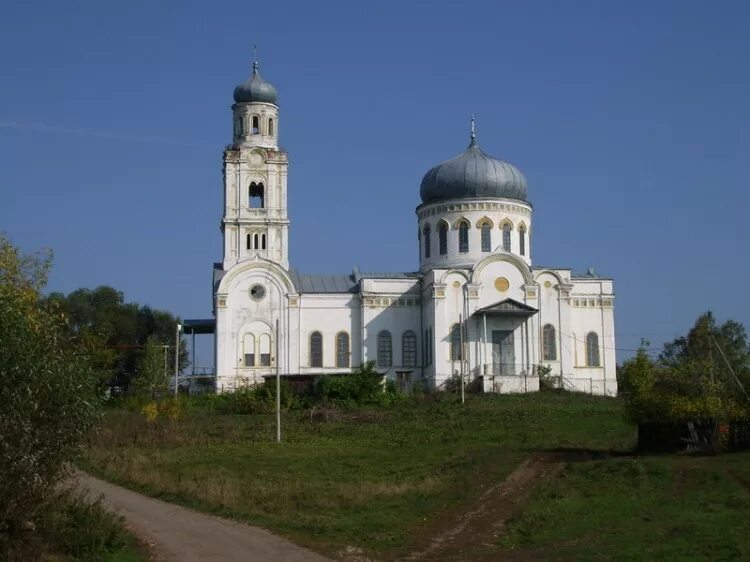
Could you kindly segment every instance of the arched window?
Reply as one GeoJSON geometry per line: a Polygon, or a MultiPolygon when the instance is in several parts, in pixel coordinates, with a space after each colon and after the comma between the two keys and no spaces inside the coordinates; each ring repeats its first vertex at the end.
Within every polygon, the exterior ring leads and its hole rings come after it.
{"type": "Polygon", "coordinates": [[[511,250],[511,228],[510,224],[506,223],[502,226],[503,232],[503,250],[510,252],[511,250]]]}
{"type": "Polygon", "coordinates": [[[491,227],[488,222],[484,222],[481,226],[481,252],[491,252],[491,227]]]}
{"type": "Polygon", "coordinates": [[[257,183],[251,182],[249,189],[249,195],[248,206],[251,208],[264,208],[264,186],[262,182],[257,183]]]}
{"type": "Polygon", "coordinates": [[[431,252],[431,229],[429,224],[425,224],[423,231],[424,251],[424,258],[430,258],[431,252]]]}
{"type": "Polygon", "coordinates": [[[451,335],[451,346],[450,350],[451,356],[451,360],[456,361],[461,359],[461,331],[460,324],[457,323],[452,326],[450,337],[451,335]]]}
{"type": "Polygon", "coordinates": [[[416,334],[410,330],[403,333],[402,340],[402,365],[405,367],[415,367],[417,358],[416,344],[416,334]]]}
{"type": "Polygon", "coordinates": [[[587,366],[594,367],[600,367],[600,358],[598,336],[595,332],[590,332],[586,337],[585,343],[586,345],[586,356],[587,366]]]}
{"type": "Polygon", "coordinates": [[[261,334],[259,338],[259,342],[260,366],[267,367],[271,365],[271,339],[269,334],[261,334]]]}
{"type": "Polygon", "coordinates": [[[447,255],[447,242],[448,226],[445,222],[441,222],[439,228],[439,255],[447,255]]]}
{"type": "Polygon", "coordinates": [[[267,238],[265,233],[261,235],[261,249],[265,250],[267,247],[267,238]]]}
{"type": "Polygon", "coordinates": [[[236,136],[244,136],[243,118],[238,116],[235,120],[235,132],[236,136]]]}
{"type": "Polygon", "coordinates": [[[543,328],[543,338],[542,342],[543,352],[543,359],[546,360],[553,361],[557,360],[556,337],[555,327],[550,324],[546,324],[543,328]]]}
{"type": "Polygon", "coordinates": [[[245,334],[244,341],[244,365],[246,368],[255,367],[255,338],[253,334],[245,334]]]}
{"type": "Polygon", "coordinates": [[[259,117],[255,115],[253,116],[252,117],[252,134],[259,134],[259,117]]]}
{"type": "Polygon", "coordinates": [[[350,364],[349,335],[345,332],[339,332],[336,337],[336,368],[348,368],[350,364]]]}
{"type": "Polygon", "coordinates": [[[254,244],[253,248],[255,249],[259,249],[259,238],[257,232],[253,237],[254,244]]]}
{"type": "Polygon", "coordinates": [[[461,222],[459,225],[459,252],[463,253],[467,253],[469,250],[469,224],[466,222],[461,222]]]}
{"type": "Polygon", "coordinates": [[[246,236],[246,249],[250,250],[251,248],[252,250],[251,241],[251,235],[249,232],[246,236]]]}
{"type": "Polygon", "coordinates": [[[268,121],[268,135],[273,136],[274,134],[274,123],[273,118],[269,118],[268,121]]]}
{"type": "Polygon", "coordinates": [[[519,243],[520,255],[526,255],[526,229],[523,225],[519,227],[519,243]]]}
{"type": "Polygon", "coordinates": [[[321,332],[314,331],[310,336],[310,348],[309,352],[310,358],[310,367],[316,367],[321,368],[323,365],[323,342],[321,332]]]}
{"type": "Polygon", "coordinates": [[[392,340],[390,332],[384,330],[379,333],[377,337],[377,360],[378,366],[385,367],[392,367],[392,340]]]}

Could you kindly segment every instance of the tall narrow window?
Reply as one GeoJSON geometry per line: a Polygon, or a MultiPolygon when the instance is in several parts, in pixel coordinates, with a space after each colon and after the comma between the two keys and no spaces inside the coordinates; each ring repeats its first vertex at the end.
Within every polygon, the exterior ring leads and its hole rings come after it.
{"type": "Polygon", "coordinates": [[[465,222],[461,222],[459,226],[458,235],[459,233],[459,252],[463,253],[467,253],[469,250],[469,224],[465,222]]]}
{"type": "Polygon", "coordinates": [[[439,251],[440,255],[447,255],[447,244],[448,226],[445,222],[441,222],[439,228],[439,251]]]}
{"type": "Polygon", "coordinates": [[[247,369],[255,366],[255,338],[253,334],[246,334],[244,340],[244,365],[247,369]]]}
{"type": "Polygon", "coordinates": [[[243,118],[238,116],[235,120],[235,126],[236,136],[244,136],[243,118]]]}
{"type": "Polygon", "coordinates": [[[586,345],[586,354],[587,366],[594,367],[600,367],[600,357],[598,335],[594,332],[590,332],[586,337],[585,343],[586,345]]]}
{"type": "Polygon", "coordinates": [[[431,252],[431,229],[429,224],[425,224],[423,231],[424,251],[424,258],[430,258],[431,252]]]}
{"type": "Polygon", "coordinates": [[[557,360],[556,337],[556,329],[550,324],[546,324],[543,328],[543,338],[542,342],[543,352],[543,359],[546,360],[553,361],[557,360]]]}
{"type": "Polygon", "coordinates": [[[416,334],[410,330],[405,332],[402,337],[402,365],[405,367],[415,367],[417,358],[416,344],[416,334]]]}
{"type": "Polygon", "coordinates": [[[253,116],[252,119],[252,134],[259,134],[259,117],[257,116],[253,116]]]}
{"type": "Polygon", "coordinates": [[[384,330],[379,333],[377,337],[377,360],[378,366],[385,367],[392,367],[392,340],[390,332],[384,330]]]}
{"type": "Polygon", "coordinates": [[[491,228],[490,223],[484,222],[481,227],[481,248],[482,252],[491,252],[491,228]]]}
{"type": "Polygon", "coordinates": [[[349,336],[346,332],[339,332],[336,337],[336,368],[348,368],[350,365],[349,336]]]}
{"type": "Polygon", "coordinates": [[[268,134],[269,136],[273,136],[274,134],[274,123],[273,118],[269,118],[268,123],[268,134]]]}
{"type": "Polygon", "coordinates": [[[260,365],[267,367],[271,365],[271,339],[269,334],[261,334],[259,338],[260,365]]]}
{"type": "Polygon", "coordinates": [[[257,183],[251,182],[249,189],[249,195],[248,206],[251,208],[264,208],[264,186],[262,182],[257,183]]]}
{"type": "Polygon", "coordinates": [[[258,234],[256,233],[253,238],[254,238],[254,244],[253,248],[255,249],[259,249],[259,245],[258,234]]]}
{"type": "Polygon", "coordinates": [[[451,332],[451,360],[456,361],[461,359],[461,332],[460,325],[457,323],[452,326],[451,332]]]}
{"type": "Polygon", "coordinates": [[[267,247],[267,236],[265,233],[261,235],[261,249],[265,250],[267,247]]]}
{"type": "Polygon", "coordinates": [[[251,241],[251,235],[249,232],[246,236],[246,249],[250,250],[251,248],[252,250],[251,241]]]}
{"type": "Polygon", "coordinates": [[[323,365],[323,342],[321,333],[316,331],[310,335],[310,348],[309,352],[310,356],[310,367],[316,367],[321,368],[323,365]]]}
{"type": "Polygon", "coordinates": [[[336,336],[336,367],[343,369],[349,367],[349,359],[350,355],[349,350],[349,335],[345,332],[339,332],[336,336]]]}
{"type": "Polygon", "coordinates": [[[507,223],[502,226],[503,232],[503,250],[510,252],[511,250],[511,226],[507,223]]]}
{"type": "Polygon", "coordinates": [[[526,229],[524,225],[519,228],[519,254],[525,256],[526,254],[526,229]]]}

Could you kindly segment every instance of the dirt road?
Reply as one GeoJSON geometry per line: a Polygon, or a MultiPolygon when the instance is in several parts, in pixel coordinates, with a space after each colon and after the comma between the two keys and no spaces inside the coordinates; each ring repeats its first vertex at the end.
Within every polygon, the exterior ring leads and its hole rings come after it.
{"type": "Polygon", "coordinates": [[[101,496],[103,504],[124,517],[127,524],[137,535],[151,545],[157,560],[189,562],[197,561],[210,562],[226,561],[269,562],[281,561],[296,562],[323,562],[328,559],[292,543],[263,529],[201,513],[179,506],[148,497],[79,472],[77,476],[78,485],[94,498],[101,496]]]}

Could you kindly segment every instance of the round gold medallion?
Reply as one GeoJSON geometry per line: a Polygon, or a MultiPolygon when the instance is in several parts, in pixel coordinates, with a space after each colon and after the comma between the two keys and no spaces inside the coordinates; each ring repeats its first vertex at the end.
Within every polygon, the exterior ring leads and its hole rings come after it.
{"type": "Polygon", "coordinates": [[[500,277],[495,280],[494,285],[496,289],[500,292],[506,292],[509,288],[509,282],[507,278],[503,277],[500,277]]]}
{"type": "Polygon", "coordinates": [[[544,283],[544,287],[546,288],[550,288],[551,286],[551,282],[549,281],[545,281],[544,283]]]}
{"type": "Polygon", "coordinates": [[[460,282],[458,281],[454,281],[453,283],[453,287],[455,288],[459,288],[460,286],[460,282]]]}

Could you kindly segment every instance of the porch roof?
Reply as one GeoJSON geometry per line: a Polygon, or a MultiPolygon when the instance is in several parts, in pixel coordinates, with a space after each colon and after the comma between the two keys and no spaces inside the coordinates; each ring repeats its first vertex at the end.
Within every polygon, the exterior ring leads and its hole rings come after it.
{"type": "Polygon", "coordinates": [[[535,308],[511,298],[508,298],[478,310],[474,313],[477,314],[529,317],[537,313],[538,309],[535,308]]]}

